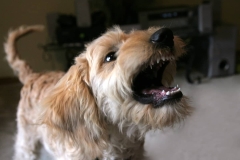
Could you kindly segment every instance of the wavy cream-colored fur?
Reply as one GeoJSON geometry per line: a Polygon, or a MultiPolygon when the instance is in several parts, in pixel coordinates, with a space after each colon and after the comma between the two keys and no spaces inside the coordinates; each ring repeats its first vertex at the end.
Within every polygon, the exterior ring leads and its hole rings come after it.
{"type": "MultiPolygon", "coordinates": [[[[136,160],[144,159],[144,136],[146,132],[152,129],[160,129],[164,127],[171,126],[180,121],[190,114],[192,109],[187,103],[187,98],[183,96],[182,100],[171,105],[165,105],[159,108],[155,108],[150,104],[141,104],[132,97],[133,92],[131,88],[133,80],[143,65],[149,63],[154,59],[165,54],[170,54],[168,49],[161,49],[154,47],[149,41],[150,36],[160,28],[152,28],[142,31],[133,31],[129,33],[125,33],[118,27],[109,30],[99,38],[86,45],[85,51],[75,58],[75,63],[66,73],[60,72],[34,73],[31,68],[25,61],[20,59],[15,47],[17,38],[32,31],[38,31],[43,28],[40,26],[28,26],[11,31],[5,46],[5,50],[7,54],[7,59],[10,65],[18,74],[21,81],[24,85],[21,94],[21,99],[19,103],[17,119],[18,123],[18,130],[15,147],[15,154],[14,158],[17,160],[32,160],[37,158],[37,143],[41,142],[45,147],[56,159],[67,160],[93,160],[97,158],[100,160],[111,160],[116,159],[123,160],[127,159],[136,160]],[[105,64],[104,60],[107,54],[112,51],[115,51],[117,55],[117,60],[105,64]]],[[[170,86],[173,81],[176,70],[176,63],[172,60],[164,70],[162,83],[166,86],[170,86]]],[[[179,37],[175,36],[173,54],[176,60],[184,53],[184,44],[179,37]]]]}

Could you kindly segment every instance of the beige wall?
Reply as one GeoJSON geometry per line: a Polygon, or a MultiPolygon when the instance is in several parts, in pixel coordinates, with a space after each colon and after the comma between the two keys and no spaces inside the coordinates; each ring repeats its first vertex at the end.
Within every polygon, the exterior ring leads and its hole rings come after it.
{"type": "MultiPolygon", "coordinates": [[[[0,27],[0,44],[3,43],[7,33],[10,28],[14,28],[23,24],[27,25],[32,24],[42,24],[46,25],[46,14],[50,12],[74,13],[74,0],[47,0],[43,1],[39,0],[2,0],[0,3],[0,12],[1,10],[0,18],[1,22],[0,27]]],[[[37,48],[37,45],[46,43],[48,40],[48,36],[46,30],[42,33],[38,33],[32,34],[22,39],[19,43],[19,49],[21,56],[29,62],[32,67],[35,71],[40,71],[58,69],[63,69],[66,65],[66,61],[64,53],[59,52],[55,53],[49,53],[53,57],[48,61],[44,61],[42,57],[44,52],[39,48],[37,48]]],[[[240,8],[240,0],[222,0],[222,18],[223,22],[229,23],[237,26],[239,30],[238,34],[237,49],[240,50],[240,8]]],[[[200,4],[201,0],[152,0],[150,4],[147,2],[150,8],[154,8],[158,7],[176,5],[195,5],[200,4]]],[[[0,45],[0,77],[6,77],[13,76],[13,73],[4,59],[5,56],[2,45],[0,45]]]]}
{"type": "MultiPolygon", "coordinates": [[[[15,28],[21,25],[41,24],[46,25],[46,14],[50,12],[73,13],[74,11],[74,0],[2,0],[0,3],[0,12],[1,10],[0,18],[1,22],[0,27],[0,44],[3,44],[5,38],[10,28],[15,28]]],[[[49,53],[52,57],[53,61],[49,60],[48,62],[43,60],[42,55],[43,57],[43,50],[36,46],[40,45],[38,44],[42,44],[47,43],[48,37],[46,29],[43,33],[35,33],[27,36],[20,40],[18,44],[21,56],[29,62],[33,69],[37,71],[42,71],[52,69],[64,69],[66,62],[65,57],[63,53],[49,53]]],[[[4,58],[5,54],[3,51],[3,47],[4,46],[0,45],[0,60],[1,58],[0,67],[0,77],[6,77],[13,76],[13,72],[12,72],[4,58]]]]}

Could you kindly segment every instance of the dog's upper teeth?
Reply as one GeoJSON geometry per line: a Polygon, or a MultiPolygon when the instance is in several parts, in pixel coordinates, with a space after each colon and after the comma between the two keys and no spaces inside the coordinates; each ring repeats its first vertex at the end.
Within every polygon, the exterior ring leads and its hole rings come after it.
{"type": "Polygon", "coordinates": [[[167,93],[166,91],[166,95],[170,95],[170,94],[169,90],[167,93]]]}
{"type": "Polygon", "coordinates": [[[162,55],[161,60],[164,61],[174,60],[174,56],[170,55],[165,55],[167,56],[163,56],[162,55]]]}

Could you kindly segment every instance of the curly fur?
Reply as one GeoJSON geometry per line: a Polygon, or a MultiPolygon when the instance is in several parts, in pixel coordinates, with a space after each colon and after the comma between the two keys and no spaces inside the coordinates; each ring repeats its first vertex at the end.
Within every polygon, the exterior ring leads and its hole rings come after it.
{"type": "MultiPolygon", "coordinates": [[[[124,33],[119,27],[115,27],[104,34],[92,42],[86,45],[86,50],[75,58],[75,63],[66,73],[60,72],[34,73],[29,65],[24,61],[20,59],[15,46],[18,38],[32,31],[38,31],[42,30],[43,26],[26,26],[10,32],[5,47],[9,64],[18,75],[20,80],[24,85],[21,92],[21,98],[19,103],[17,116],[18,130],[15,147],[15,154],[14,158],[18,160],[29,160],[36,159],[37,152],[36,147],[38,142],[42,142],[46,149],[57,159],[86,160],[93,160],[97,158],[100,160],[125,159],[137,160],[144,159],[144,136],[146,132],[152,129],[160,129],[167,126],[171,126],[180,121],[190,114],[192,109],[187,103],[186,97],[184,97],[178,102],[165,105],[159,108],[155,108],[150,104],[143,104],[135,100],[132,95],[132,82],[138,72],[145,64],[149,64],[153,60],[169,53],[169,49],[161,49],[154,47],[149,41],[149,37],[160,28],[152,28],[142,31],[133,31],[129,33],[124,33]],[[105,64],[104,60],[107,54],[112,51],[116,52],[117,60],[105,64]]],[[[173,78],[176,70],[176,65],[173,60],[166,68],[163,74],[162,82],[165,86],[169,86],[173,82],[173,78]]],[[[174,36],[174,56],[175,60],[184,53],[184,44],[178,36],[174,36]]]]}

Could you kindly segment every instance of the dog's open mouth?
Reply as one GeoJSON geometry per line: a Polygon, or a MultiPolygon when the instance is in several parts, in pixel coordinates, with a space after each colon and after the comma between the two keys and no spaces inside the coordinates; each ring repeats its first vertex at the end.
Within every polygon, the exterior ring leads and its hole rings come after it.
{"type": "Polygon", "coordinates": [[[178,86],[172,87],[167,87],[162,84],[162,80],[164,71],[167,65],[169,64],[172,57],[171,57],[159,59],[154,60],[157,62],[152,62],[147,66],[142,69],[140,73],[138,73],[138,74],[133,81],[133,85],[132,88],[134,92],[133,95],[134,99],[141,103],[146,104],[152,104],[155,108],[163,106],[165,104],[170,104],[178,102],[182,97],[183,95],[178,86]]]}

